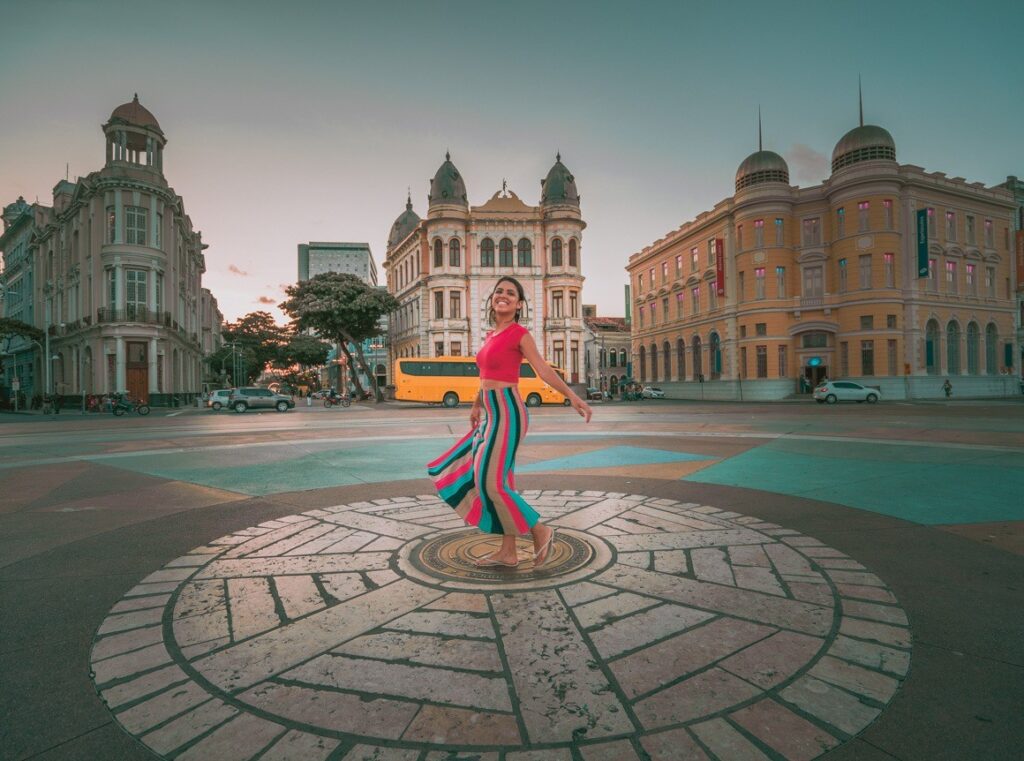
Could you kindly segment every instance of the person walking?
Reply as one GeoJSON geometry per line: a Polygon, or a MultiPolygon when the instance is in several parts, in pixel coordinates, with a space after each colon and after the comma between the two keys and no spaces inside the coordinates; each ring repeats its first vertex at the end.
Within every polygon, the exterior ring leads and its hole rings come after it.
{"type": "Polygon", "coordinates": [[[539,515],[516,490],[514,478],[515,456],[528,428],[528,411],[519,394],[518,383],[522,360],[528,361],[542,380],[566,396],[575,410],[589,423],[592,413],[590,406],[576,394],[542,357],[533,338],[520,321],[527,305],[523,286],[513,277],[501,277],[490,296],[489,319],[494,328],[488,335],[476,356],[482,385],[470,412],[470,431],[451,448],[426,466],[439,494],[466,522],[484,532],[502,535],[500,549],[476,562],[479,567],[516,567],[519,561],[516,546],[516,537],[530,533],[534,544],[533,565],[537,569],[549,560],[555,540],[555,529],[542,523],[539,515]]]}
{"type": "Polygon", "coordinates": [[[950,398],[952,393],[953,388],[948,378],[947,378],[943,384],[942,389],[946,397],[946,398],[950,398]]]}

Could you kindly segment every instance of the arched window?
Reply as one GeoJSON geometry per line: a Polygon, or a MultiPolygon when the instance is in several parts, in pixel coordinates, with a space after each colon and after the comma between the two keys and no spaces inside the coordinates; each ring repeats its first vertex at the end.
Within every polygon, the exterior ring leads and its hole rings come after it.
{"type": "Polygon", "coordinates": [[[980,330],[977,324],[972,321],[967,328],[966,356],[967,364],[967,373],[970,375],[979,375],[979,354],[980,330]]]}
{"type": "Polygon", "coordinates": [[[559,238],[553,238],[551,245],[551,267],[561,267],[563,264],[563,241],[559,238]]]}
{"type": "Polygon", "coordinates": [[[646,353],[645,349],[642,345],[639,349],[639,359],[640,379],[641,383],[646,381],[645,365],[646,363],[646,353]]]}
{"type": "Polygon", "coordinates": [[[997,372],[997,354],[998,332],[997,326],[993,323],[989,323],[986,328],[986,344],[985,348],[986,358],[986,373],[994,376],[997,372]]]}
{"type": "Polygon", "coordinates": [[[960,328],[958,323],[952,321],[947,324],[947,373],[953,375],[959,375],[961,371],[960,350],[960,328]]]}
{"type": "Polygon", "coordinates": [[[569,243],[568,262],[568,266],[574,268],[578,266],[578,245],[576,239],[570,239],[569,243]]]}
{"type": "Polygon", "coordinates": [[[712,332],[709,338],[709,349],[710,379],[715,380],[720,379],[721,375],[722,361],[720,337],[716,332],[712,332]]]}
{"type": "Polygon", "coordinates": [[[528,267],[532,265],[532,247],[530,241],[526,238],[521,238],[518,243],[518,266],[523,267],[528,267]]]}
{"type": "Polygon", "coordinates": [[[698,380],[703,373],[702,354],[702,343],[699,336],[694,336],[691,343],[692,351],[693,376],[694,380],[698,380]]]}
{"type": "Polygon", "coordinates": [[[627,368],[627,354],[625,349],[621,349],[619,355],[620,363],[620,367],[627,368]]]}
{"type": "Polygon", "coordinates": [[[667,381],[671,380],[671,351],[669,341],[664,341],[662,351],[664,366],[663,380],[667,381]]]}
{"type": "Polygon", "coordinates": [[[650,349],[650,360],[651,378],[652,382],[657,382],[658,378],[658,352],[656,344],[652,343],[650,349]]]}
{"type": "Polygon", "coordinates": [[[452,267],[460,267],[461,255],[461,248],[459,238],[452,238],[449,242],[449,265],[452,267]]]}
{"type": "Polygon", "coordinates": [[[611,375],[609,382],[609,391],[610,395],[614,397],[618,394],[618,377],[615,375],[611,375]]]}
{"type": "Polygon", "coordinates": [[[484,238],[481,243],[480,249],[481,251],[481,259],[480,263],[482,267],[494,267],[494,241],[489,238],[484,238]]]}
{"type": "Polygon", "coordinates": [[[439,268],[443,267],[443,242],[439,239],[435,239],[434,244],[434,267],[439,268]]]}
{"type": "Polygon", "coordinates": [[[939,359],[938,355],[939,349],[939,326],[937,321],[933,319],[928,322],[926,326],[925,337],[925,362],[927,375],[937,375],[939,371],[939,359]]]}
{"type": "Polygon", "coordinates": [[[616,350],[612,349],[609,354],[610,363],[609,364],[610,367],[617,367],[617,363],[618,353],[616,350]]]}
{"type": "Polygon", "coordinates": [[[513,245],[511,240],[507,238],[503,238],[500,242],[499,247],[499,266],[504,267],[511,267],[513,263],[513,258],[512,253],[513,249],[513,245]]]}
{"type": "Polygon", "coordinates": [[[680,338],[677,342],[678,379],[682,381],[686,380],[686,360],[685,355],[686,349],[686,345],[684,340],[680,338]]]}

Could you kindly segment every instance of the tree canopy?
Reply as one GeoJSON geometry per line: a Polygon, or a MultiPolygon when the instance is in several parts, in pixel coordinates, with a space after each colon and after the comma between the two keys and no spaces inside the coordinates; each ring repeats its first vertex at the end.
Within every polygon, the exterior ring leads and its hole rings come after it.
{"type": "Polygon", "coordinates": [[[0,317],[0,340],[7,340],[19,336],[32,340],[37,340],[41,341],[44,337],[43,331],[27,323],[12,318],[0,317]]]}
{"type": "MultiPolygon", "coordinates": [[[[281,348],[286,345],[290,337],[288,328],[278,325],[271,314],[265,311],[257,311],[245,315],[235,322],[224,324],[222,333],[225,343],[236,344],[236,354],[241,350],[245,359],[245,378],[232,380],[238,385],[251,382],[258,378],[268,365],[278,359],[281,348]]],[[[224,359],[221,352],[226,352],[226,356],[231,357],[231,347],[224,347],[214,355],[214,361],[219,363],[224,359]]]]}

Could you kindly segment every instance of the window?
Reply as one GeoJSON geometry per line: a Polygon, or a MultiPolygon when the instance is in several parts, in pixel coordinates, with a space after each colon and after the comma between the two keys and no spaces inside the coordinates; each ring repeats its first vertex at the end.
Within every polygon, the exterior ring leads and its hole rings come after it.
{"type": "Polygon", "coordinates": [[[929,265],[927,283],[927,289],[932,292],[937,292],[937,287],[936,271],[937,267],[937,259],[933,258],[929,258],[929,265]]]}
{"type": "Polygon", "coordinates": [[[554,238],[551,244],[551,267],[561,267],[563,264],[563,244],[561,238],[554,238]]]}
{"type": "Polygon", "coordinates": [[[972,296],[978,296],[977,289],[976,265],[968,262],[965,267],[966,292],[972,296]]]}
{"type": "Polygon", "coordinates": [[[552,318],[560,318],[564,316],[563,305],[563,290],[554,290],[552,293],[552,318]]]}
{"type": "Polygon", "coordinates": [[[684,315],[685,291],[678,291],[676,295],[677,317],[681,319],[684,315]]]}
{"type": "Polygon", "coordinates": [[[435,356],[444,356],[444,345],[443,341],[441,342],[435,342],[434,349],[435,347],[435,356]]]}
{"type": "Polygon", "coordinates": [[[645,327],[644,326],[645,308],[642,304],[638,309],[639,327],[641,328],[645,327]]]}
{"type": "Polygon", "coordinates": [[[952,294],[956,294],[958,290],[957,287],[957,263],[954,261],[945,261],[946,287],[946,292],[952,294]]]}
{"type": "Polygon", "coordinates": [[[946,218],[946,232],[945,230],[946,240],[951,242],[957,240],[956,229],[956,215],[954,211],[947,211],[945,216],[946,218]]]}
{"type": "Polygon", "coordinates": [[[579,342],[574,340],[570,344],[570,364],[569,371],[570,375],[569,382],[575,383],[578,382],[579,362],[579,342]]]}
{"type": "Polygon", "coordinates": [[[452,267],[461,267],[461,245],[459,239],[453,237],[449,242],[449,265],[452,267]]]}
{"type": "Polygon", "coordinates": [[[822,297],[824,292],[823,277],[823,268],[820,264],[813,266],[808,266],[803,269],[803,298],[809,298],[822,297]]]}
{"type": "Polygon", "coordinates": [[[872,256],[869,254],[859,256],[860,286],[861,289],[870,289],[872,286],[872,256]]]}
{"type": "Polygon", "coordinates": [[[108,276],[108,307],[113,310],[117,308],[117,287],[116,268],[111,268],[107,270],[108,276]]]}
{"type": "Polygon", "coordinates": [[[686,358],[685,360],[686,350],[685,341],[682,339],[678,339],[677,344],[678,381],[686,380],[686,358]]]}
{"type": "Polygon", "coordinates": [[[873,315],[862,315],[860,318],[860,330],[874,330],[873,315]]]}
{"type": "Polygon", "coordinates": [[[890,253],[884,253],[883,256],[885,282],[885,286],[889,288],[894,287],[894,254],[890,253]]]}
{"type": "Polygon", "coordinates": [[[116,215],[114,206],[106,206],[107,230],[107,243],[116,243],[116,215]]]}
{"type": "Polygon", "coordinates": [[[649,286],[652,290],[656,287],[655,268],[651,267],[649,270],[649,286]]]}
{"type": "Polygon", "coordinates": [[[986,266],[986,280],[985,284],[986,296],[995,298],[995,266],[986,266]]]}
{"type": "Polygon", "coordinates": [[[710,267],[716,263],[716,239],[712,238],[707,241],[707,251],[708,253],[707,262],[710,267]]]}
{"type": "Polygon", "coordinates": [[[845,209],[841,207],[836,210],[836,239],[845,237],[845,209]]]}
{"type": "Polygon", "coordinates": [[[712,280],[709,284],[709,288],[708,292],[709,298],[709,309],[712,310],[717,309],[718,305],[717,298],[718,298],[717,291],[717,280],[712,280]]]}
{"type": "Polygon", "coordinates": [[[786,271],[784,266],[776,266],[776,273],[777,298],[786,298],[786,280],[785,275],[786,271]]]}
{"type": "Polygon", "coordinates": [[[666,297],[662,299],[663,322],[666,323],[669,321],[669,299],[666,297]]]}
{"type": "Polygon", "coordinates": [[[870,229],[869,220],[870,202],[866,201],[858,202],[858,232],[865,232],[870,229]]]}
{"type": "Polygon", "coordinates": [[[146,308],[148,303],[147,292],[147,270],[126,269],[126,307],[127,319],[137,319],[146,308]]]}
{"type": "Polygon", "coordinates": [[[485,237],[481,243],[481,267],[494,267],[494,240],[485,237]]]}
{"type": "Polygon", "coordinates": [[[554,366],[561,369],[565,369],[564,342],[563,340],[553,340],[553,362],[554,366]]]}
{"type": "Polygon", "coordinates": [[[662,264],[662,283],[667,285],[669,278],[669,265],[667,261],[663,261],[662,264]]]}
{"type": "Polygon", "coordinates": [[[741,376],[745,379],[749,377],[748,371],[747,352],[747,347],[740,347],[741,372],[741,376]]]}
{"type": "Polygon", "coordinates": [[[675,258],[675,277],[677,278],[681,277],[682,273],[683,265],[683,259],[682,255],[677,255],[675,258]]]}
{"type": "Polygon", "coordinates": [[[155,302],[154,308],[158,315],[163,311],[162,302],[163,304],[163,274],[157,272],[156,277],[155,302]]]}
{"type": "Polygon", "coordinates": [[[758,345],[756,348],[756,366],[757,378],[768,378],[767,357],[767,345],[758,345]]]}
{"type": "Polygon", "coordinates": [[[826,348],[828,345],[828,334],[821,331],[815,331],[802,334],[802,347],[806,349],[811,348],[826,348]]]}
{"type": "Polygon", "coordinates": [[[525,238],[521,238],[518,243],[518,266],[523,267],[528,267],[532,266],[532,246],[529,240],[525,238]]]}
{"type": "Polygon", "coordinates": [[[775,230],[775,246],[784,246],[784,220],[781,218],[775,218],[774,222],[775,230]]]}
{"type": "Polygon", "coordinates": [[[976,240],[975,217],[972,215],[966,215],[965,220],[965,226],[966,242],[972,245],[976,245],[976,240]]]}
{"type": "Polygon", "coordinates": [[[895,376],[898,374],[897,363],[897,342],[894,338],[887,341],[887,355],[888,375],[895,376]]]}
{"type": "Polygon", "coordinates": [[[745,283],[745,271],[740,271],[737,275],[737,301],[742,303],[744,301],[745,283]]]}
{"type": "Polygon", "coordinates": [[[994,238],[993,223],[991,219],[986,219],[984,222],[984,247],[990,249],[994,248],[994,238]]]}
{"type": "Polygon", "coordinates": [[[886,327],[889,329],[897,329],[897,316],[894,314],[889,314],[886,318],[886,327]]]}
{"type": "Polygon", "coordinates": [[[979,372],[979,354],[980,332],[977,323],[973,322],[968,324],[966,338],[966,346],[967,374],[976,376],[979,372]]]}
{"type": "Polygon", "coordinates": [[[755,336],[767,336],[767,327],[766,323],[755,323],[755,336]]]}
{"type": "Polygon", "coordinates": [[[617,367],[617,350],[612,349],[609,354],[610,363],[610,367],[617,367]]]}
{"type": "Polygon", "coordinates": [[[449,294],[449,317],[453,319],[457,319],[461,318],[461,294],[457,291],[451,291],[449,294]]]}
{"type": "Polygon", "coordinates": [[[434,292],[434,319],[443,319],[444,315],[443,308],[444,292],[439,290],[434,292]]]}
{"type": "Polygon", "coordinates": [[[462,346],[461,341],[452,341],[450,347],[451,345],[450,356],[462,356],[462,346]]]}
{"type": "Polygon", "coordinates": [[[845,293],[848,288],[848,271],[846,258],[842,258],[838,260],[839,272],[839,293],[845,293]]]}
{"type": "Polygon", "coordinates": [[[638,287],[637,292],[639,293],[644,290],[644,277],[641,272],[638,276],[638,287]]]}
{"type": "Polygon", "coordinates": [[[935,226],[935,209],[931,207],[927,207],[927,227],[929,239],[935,239],[937,236],[935,226]]]}
{"type": "Polygon", "coordinates": [[[993,323],[989,323],[986,328],[986,373],[990,375],[996,374],[996,360],[997,354],[998,332],[996,325],[993,323]]]}
{"type": "Polygon", "coordinates": [[[699,252],[697,247],[693,247],[690,252],[691,258],[691,272],[696,271],[699,266],[699,252]]]}
{"type": "Polygon", "coordinates": [[[568,263],[569,267],[574,268],[578,267],[578,242],[574,239],[570,239],[569,244],[568,263]]]}
{"type": "Polygon", "coordinates": [[[893,204],[892,200],[888,199],[883,200],[884,219],[885,229],[890,230],[894,228],[893,204]]]}
{"type": "Polygon", "coordinates": [[[126,243],[133,245],[148,245],[147,234],[147,211],[145,208],[133,206],[126,206],[125,211],[126,233],[126,243]]]}
{"type": "Polygon", "coordinates": [[[960,329],[958,323],[951,321],[947,326],[947,372],[952,375],[959,375],[961,372],[960,349],[960,329]]]}
{"type": "Polygon", "coordinates": [[[755,268],[755,299],[765,299],[765,268],[755,268]]]}
{"type": "Polygon", "coordinates": [[[778,377],[783,378],[788,377],[788,347],[784,345],[779,345],[778,350],[778,377]]]}
{"type": "Polygon", "coordinates": [[[874,340],[861,340],[861,374],[865,376],[874,376],[874,340]]]}
{"type": "Polygon", "coordinates": [[[691,289],[691,301],[692,313],[695,314],[699,313],[700,309],[700,286],[696,286],[691,289]]]}
{"type": "MultiPolygon", "coordinates": [[[[569,317],[579,317],[578,306],[578,292],[574,290],[570,290],[569,293],[570,308],[569,317]]],[[[667,319],[667,298],[666,301],[666,306],[665,313],[667,319]]]]}
{"type": "Polygon", "coordinates": [[[739,330],[740,339],[741,338],[745,338],[747,334],[747,332],[746,325],[740,325],[739,330]]]}
{"type": "Polygon", "coordinates": [[[736,231],[737,247],[738,250],[742,250],[744,246],[743,243],[743,225],[737,225],[736,231]]]}
{"type": "Polygon", "coordinates": [[[820,233],[820,219],[816,217],[814,218],[804,219],[802,224],[803,232],[803,246],[811,246],[820,245],[821,240],[820,233]]]}
{"type": "Polygon", "coordinates": [[[503,238],[499,244],[499,267],[511,267],[513,263],[513,257],[512,253],[513,249],[513,245],[511,240],[507,238],[503,238]]]}
{"type": "Polygon", "coordinates": [[[158,213],[156,216],[155,241],[155,248],[162,248],[162,237],[163,215],[158,213]]]}
{"type": "Polygon", "coordinates": [[[844,376],[849,376],[849,359],[848,342],[844,341],[840,343],[840,373],[844,376]]]}
{"type": "Polygon", "coordinates": [[[627,367],[626,350],[621,348],[620,353],[620,366],[624,368],[627,367]]]}
{"type": "Polygon", "coordinates": [[[439,269],[443,267],[443,242],[439,239],[435,239],[433,246],[434,250],[434,267],[439,269]]]}
{"type": "Polygon", "coordinates": [[[755,248],[764,248],[764,219],[758,219],[754,221],[755,237],[755,248]]]}

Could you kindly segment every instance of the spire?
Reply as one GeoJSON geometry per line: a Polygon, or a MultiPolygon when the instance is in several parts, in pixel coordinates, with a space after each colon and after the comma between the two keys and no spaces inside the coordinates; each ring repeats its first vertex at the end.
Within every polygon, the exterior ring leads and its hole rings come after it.
{"type": "Polygon", "coordinates": [[[759,104],[758,109],[758,150],[759,152],[763,150],[762,129],[761,112],[761,108],[759,104]]]}
{"type": "Polygon", "coordinates": [[[135,93],[134,94],[133,101],[136,103],[140,102],[139,101],[137,92],[135,93]]]}
{"type": "Polygon", "coordinates": [[[446,161],[450,161],[450,151],[448,150],[446,150],[446,161]]]}
{"type": "Polygon", "coordinates": [[[559,162],[561,161],[560,151],[557,151],[556,154],[556,161],[559,162]]]}
{"type": "Polygon", "coordinates": [[[407,211],[412,211],[411,194],[411,187],[407,187],[407,202],[406,207],[407,211]]]}
{"type": "Polygon", "coordinates": [[[861,77],[862,76],[858,75],[858,85],[859,107],[859,114],[860,126],[864,126],[863,107],[862,89],[861,82],[861,77]]]}

